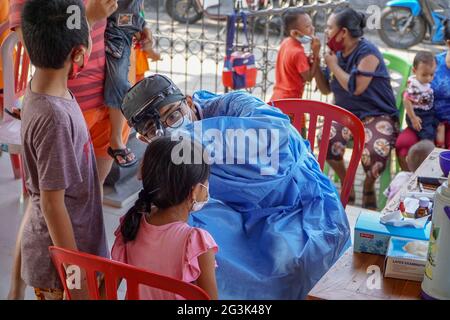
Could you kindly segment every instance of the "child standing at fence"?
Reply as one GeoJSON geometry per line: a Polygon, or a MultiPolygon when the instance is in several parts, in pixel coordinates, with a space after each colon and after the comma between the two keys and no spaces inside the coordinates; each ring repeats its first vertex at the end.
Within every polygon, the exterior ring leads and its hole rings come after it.
{"type": "MultiPolygon", "coordinates": [[[[208,181],[210,169],[208,164],[202,159],[203,151],[201,146],[185,141],[172,141],[170,137],[163,137],[152,141],[147,148],[143,159],[141,172],[143,187],[135,204],[121,220],[121,224],[115,233],[116,240],[112,249],[112,258],[119,261],[187,282],[194,282],[198,286],[205,290],[212,299],[217,299],[217,287],[215,277],[215,254],[218,248],[214,240],[207,231],[191,227],[186,223],[190,213],[201,209],[209,199],[209,186],[208,181]],[[176,165],[172,155],[178,155],[184,159],[201,159],[200,163],[193,161],[188,163],[182,162],[176,165]],[[191,154],[180,154],[180,150],[191,154]]],[[[140,293],[141,299],[163,300],[170,299],[180,299],[177,295],[157,289],[146,287],[140,287],[140,293]]]]}
{"type": "Polygon", "coordinates": [[[135,164],[137,160],[132,152],[124,145],[121,135],[125,120],[120,110],[123,98],[130,87],[128,78],[131,50],[134,38],[138,41],[141,50],[145,51],[150,59],[155,60],[159,60],[159,53],[155,52],[152,47],[152,34],[150,29],[146,26],[146,22],[141,13],[143,9],[143,0],[118,0],[118,9],[108,19],[105,34],[106,66],[106,73],[104,93],[105,104],[109,107],[109,114],[111,122],[111,129],[110,146],[108,149],[108,153],[115,161],[119,166],[128,167],[135,164]]]}
{"type": "Polygon", "coordinates": [[[320,42],[318,38],[314,37],[314,29],[310,16],[300,8],[294,8],[287,11],[283,16],[284,29],[286,37],[281,44],[278,54],[276,64],[276,80],[273,94],[271,100],[287,98],[301,98],[303,94],[305,83],[311,81],[319,62],[320,42]]]}
{"type": "Polygon", "coordinates": [[[406,120],[409,128],[413,129],[420,140],[429,139],[427,140],[435,141],[438,122],[433,108],[434,98],[433,90],[431,87],[431,83],[433,79],[436,68],[435,58],[431,52],[421,51],[416,54],[413,64],[413,74],[408,80],[407,90],[404,93],[404,103],[407,115],[406,120]]]}
{"type": "MultiPolygon", "coordinates": [[[[22,277],[26,284],[35,288],[36,297],[41,300],[54,300],[63,298],[62,285],[49,255],[48,247],[52,245],[106,257],[108,254],[102,209],[101,192],[94,152],[87,127],[79,106],[68,86],[68,78],[75,78],[86,65],[91,51],[92,45],[83,2],[79,0],[27,0],[22,12],[22,26],[24,43],[32,63],[36,69],[25,94],[22,112],[21,139],[23,147],[23,160],[27,190],[30,196],[31,210],[25,223],[21,240],[21,249],[22,277]],[[66,26],[70,15],[66,9],[71,6],[80,8],[80,27],[71,29],[66,26]]],[[[86,290],[74,290],[71,297],[87,299],[86,290]]]]}
{"type": "MultiPolygon", "coordinates": [[[[284,31],[286,37],[281,44],[277,57],[276,66],[276,78],[272,97],[271,101],[288,98],[302,98],[306,82],[311,81],[318,66],[320,61],[319,52],[320,54],[320,42],[318,38],[314,37],[314,29],[311,18],[306,12],[299,8],[293,8],[285,12],[283,16],[284,31]]],[[[302,116],[302,127],[305,127],[305,120],[302,116]]]]}

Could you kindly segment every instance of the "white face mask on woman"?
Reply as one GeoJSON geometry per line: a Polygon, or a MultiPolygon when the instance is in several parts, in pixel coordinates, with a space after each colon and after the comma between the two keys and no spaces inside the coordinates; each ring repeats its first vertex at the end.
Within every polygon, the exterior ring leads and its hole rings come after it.
{"type": "Polygon", "coordinates": [[[207,192],[207,199],[204,201],[198,202],[195,200],[193,200],[192,210],[190,211],[195,212],[201,210],[204,206],[209,200],[210,196],[209,195],[209,187],[206,186],[200,183],[201,186],[205,188],[206,188],[207,192]]]}

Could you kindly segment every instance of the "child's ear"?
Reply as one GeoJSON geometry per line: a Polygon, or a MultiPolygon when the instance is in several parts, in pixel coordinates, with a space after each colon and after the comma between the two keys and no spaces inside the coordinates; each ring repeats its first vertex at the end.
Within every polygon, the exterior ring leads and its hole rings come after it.
{"type": "Polygon", "coordinates": [[[297,37],[297,34],[295,30],[290,30],[290,33],[289,33],[291,37],[295,37],[293,38],[297,37]]]}
{"type": "Polygon", "coordinates": [[[78,64],[80,67],[83,66],[84,60],[84,56],[86,53],[86,49],[83,47],[78,47],[80,48],[76,48],[72,51],[71,58],[72,62],[78,64]]]}

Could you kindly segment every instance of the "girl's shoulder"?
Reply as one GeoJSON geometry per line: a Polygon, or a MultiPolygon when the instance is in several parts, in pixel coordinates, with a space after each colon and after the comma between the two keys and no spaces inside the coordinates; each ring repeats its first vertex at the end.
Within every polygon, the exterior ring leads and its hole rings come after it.
{"type": "Polygon", "coordinates": [[[187,246],[190,247],[191,251],[201,250],[202,251],[206,251],[212,248],[215,248],[217,252],[218,247],[214,239],[209,232],[203,229],[195,227],[188,227],[190,228],[187,246]]]}
{"type": "Polygon", "coordinates": [[[191,227],[190,233],[186,243],[184,262],[183,271],[183,280],[188,282],[192,282],[198,279],[200,275],[201,271],[198,261],[198,257],[212,249],[214,253],[218,253],[218,247],[215,241],[208,231],[195,227],[191,227]]]}

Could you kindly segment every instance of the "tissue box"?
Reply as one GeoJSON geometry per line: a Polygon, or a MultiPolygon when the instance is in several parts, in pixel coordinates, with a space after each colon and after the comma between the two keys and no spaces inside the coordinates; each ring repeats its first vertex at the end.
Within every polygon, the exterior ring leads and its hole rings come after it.
{"type": "Polygon", "coordinates": [[[391,237],[386,255],[384,277],[416,281],[422,281],[423,279],[426,262],[428,243],[427,241],[414,240],[395,237],[391,237]]]}
{"type": "Polygon", "coordinates": [[[431,224],[429,221],[423,229],[419,229],[408,227],[397,227],[385,225],[380,222],[380,214],[366,211],[362,211],[357,220],[354,233],[354,252],[359,252],[383,255],[386,254],[390,237],[393,236],[410,239],[429,241],[429,239],[431,228],[431,224]]]}

